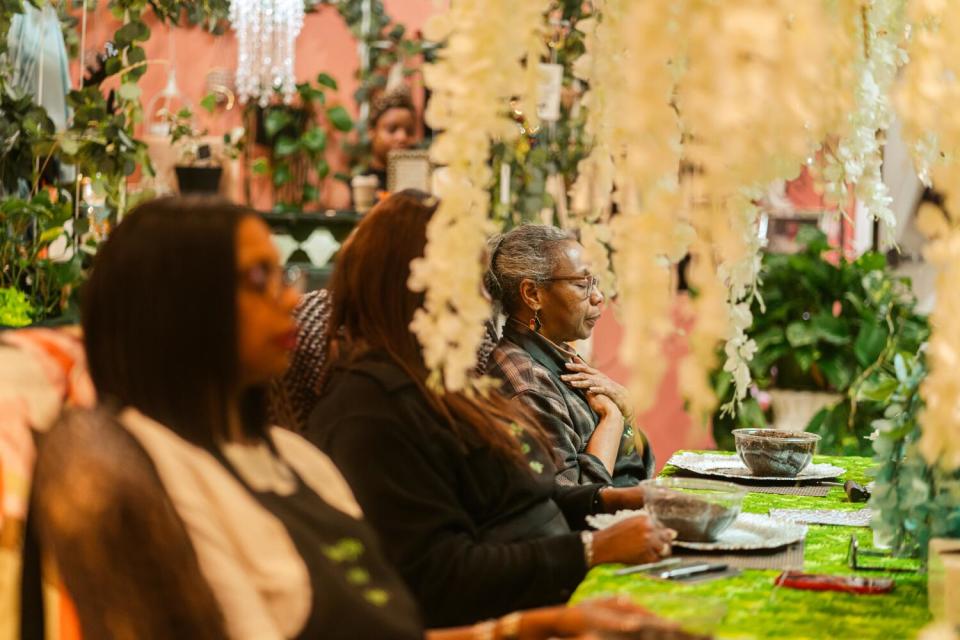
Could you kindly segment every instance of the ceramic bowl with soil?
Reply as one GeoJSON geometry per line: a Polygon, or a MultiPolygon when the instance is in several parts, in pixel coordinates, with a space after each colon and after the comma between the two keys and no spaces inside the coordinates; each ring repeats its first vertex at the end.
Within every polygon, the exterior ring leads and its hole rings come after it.
{"type": "Polygon", "coordinates": [[[665,477],[643,481],[640,485],[643,489],[646,510],[659,524],[677,531],[678,540],[694,542],[712,542],[731,525],[740,513],[742,502],[748,490],[732,483],[691,478],[665,477]]]}
{"type": "Polygon", "coordinates": [[[797,476],[811,461],[821,436],[812,433],[776,430],[772,429],[734,429],[736,451],[744,465],[756,476],[793,478],[797,476]]]}

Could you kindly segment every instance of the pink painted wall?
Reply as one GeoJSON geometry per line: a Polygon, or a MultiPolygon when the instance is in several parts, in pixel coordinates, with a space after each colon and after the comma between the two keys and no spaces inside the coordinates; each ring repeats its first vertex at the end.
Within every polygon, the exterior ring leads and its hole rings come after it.
{"type": "MultiPolygon", "coordinates": [[[[139,83],[142,89],[142,101],[145,106],[167,85],[169,64],[172,58],[180,91],[192,105],[200,128],[209,128],[210,134],[220,134],[241,124],[241,110],[238,106],[227,112],[221,108],[211,115],[199,107],[199,102],[206,94],[206,76],[209,71],[217,68],[234,70],[236,66],[237,44],[231,31],[221,36],[213,36],[197,28],[170,28],[161,24],[151,15],[146,20],[152,35],[144,45],[149,63],[148,70],[139,83]]],[[[357,86],[356,73],[359,61],[356,42],[335,7],[323,5],[315,12],[307,15],[296,49],[296,73],[298,81],[313,79],[322,71],[329,73],[339,84],[338,99],[355,115],[357,110],[352,97],[357,86]]],[[[388,14],[411,31],[418,31],[435,9],[433,0],[384,0],[388,14]]],[[[106,8],[107,2],[100,2],[97,10],[87,15],[86,50],[101,51],[120,24],[106,8]]],[[[350,202],[346,186],[334,180],[328,180],[325,202],[329,206],[345,207],[350,202]]],[[[345,162],[336,144],[332,146],[328,159],[334,171],[345,169],[345,162]]],[[[268,207],[263,197],[267,190],[254,184],[255,206],[268,207]]],[[[72,75],[75,86],[79,77],[79,61],[74,61],[72,75]]]]}
{"type": "MultiPolygon", "coordinates": [[[[672,454],[681,449],[707,449],[715,447],[708,426],[696,424],[686,412],[678,387],[678,362],[687,351],[686,340],[680,330],[663,345],[663,357],[669,364],[658,393],[658,398],[653,408],[640,415],[637,420],[638,426],[644,430],[655,453],[658,469],[662,467],[672,454]]],[[[626,384],[628,376],[627,368],[619,361],[619,347],[624,329],[616,317],[612,306],[608,306],[593,332],[593,365],[621,384],[626,384]]],[[[678,309],[687,302],[683,296],[677,300],[678,309]]]]}

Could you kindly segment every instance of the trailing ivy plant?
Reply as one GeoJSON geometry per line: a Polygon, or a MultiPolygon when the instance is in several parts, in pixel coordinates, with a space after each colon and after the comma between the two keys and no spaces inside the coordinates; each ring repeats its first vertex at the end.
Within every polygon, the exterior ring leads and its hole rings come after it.
{"type": "MultiPolygon", "coordinates": [[[[122,214],[131,203],[126,188],[127,178],[139,167],[148,174],[151,170],[146,145],[133,135],[141,116],[140,89],[137,82],[146,70],[146,55],[142,45],[151,34],[143,18],[151,10],[163,21],[201,23],[213,31],[222,30],[229,0],[111,0],[107,6],[122,23],[85,79],[84,89],[73,89],[67,96],[73,115],[66,131],[56,132],[45,110],[11,84],[9,70],[0,58],[0,204],[0,289],[3,293],[5,317],[22,321],[25,313],[33,323],[73,317],[73,296],[83,278],[84,260],[93,247],[79,246],[86,235],[88,220],[83,214],[73,218],[80,208],[74,200],[79,190],[73,180],[61,180],[59,167],[69,165],[90,182],[94,192],[102,198],[114,218],[122,214]],[[50,243],[64,236],[64,225],[72,219],[72,238],[66,239],[74,250],[55,260],[49,257],[50,243]],[[116,90],[104,91],[103,84],[109,77],[119,80],[116,90]]],[[[0,0],[0,54],[5,51],[8,31],[14,15],[24,12],[24,0],[0,0]]],[[[59,14],[66,30],[77,23],[61,5],[59,14]]],[[[76,53],[76,38],[67,38],[68,50],[76,53]]],[[[41,8],[40,0],[28,0],[34,7],[41,8]]]]}
{"type": "Polygon", "coordinates": [[[872,422],[875,429],[873,444],[877,465],[875,483],[870,502],[875,514],[873,527],[880,537],[889,542],[899,555],[926,557],[930,537],[960,538],[960,470],[949,474],[937,466],[928,464],[919,451],[920,428],[916,419],[924,404],[918,390],[927,372],[923,353],[900,352],[895,355],[892,370],[883,370],[864,392],[884,407],[883,417],[872,422]]]}
{"type": "Polygon", "coordinates": [[[259,122],[257,128],[257,142],[269,148],[269,156],[254,162],[253,169],[255,174],[270,176],[274,189],[276,210],[298,212],[316,206],[320,198],[322,182],[329,176],[330,168],[325,156],[330,135],[335,132],[348,133],[353,127],[353,121],[343,105],[327,104],[327,91],[337,91],[336,80],[325,73],[320,73],[314,83],[306,82],[297,85],[298,102],[290,106],[278,101],[261,110],[257,105],[251,104],[247,107],[259,122]],[[317,119],[319,115],[323,116],[322,123],[317,119]]]}
{"type": "Polygon", "coordinates": [[[515,114],[515,119],[524,134],[509,144],[502,143],[494,145],[492,152],[494,181],[491,187],[492,215],[497,222],[508,227],[527,222],[539,222],[541,212],[545,209],[556,212],[557,204],[548,190],[548,178],[559,175],[563,182],[563,193],[567,193],[575,180],[578,162],[589,152],[589,145],[585,138],[586,111],[578,101],[583,89],[581,82],[573,76],[573,64],[584,52],[584,34],[576,29],[576,23],[590,16],[590,6],[578,0],[556,0],[545,18],[553,22],[554,28],[550,35],[549,47],[554,61],[563,67],[562,94],[560,116],[557,122],[531,129],[521,114],[515,114]],[[510,167],[509,197],[506,203],[501,201],[501,167],[506,164],[510,167]]]}
{"type": "MultiPolygon", "coordinates": [[[[428,59],[435,45],[426,42],[417,35],[411,36],[404,25],[395,22],[387,13],[382,0],[329,0],[329,4],[334,4],[356,40],[365,44],[369,51],[368,64],[359,66],[357,72],[358,85],[353,97],[358,105],[369,102],[386,87],[390,70],[397,64],[421,55],[428,59]],[[363,4],[369,4],[369,22],[365,31],[363,4]]],[[[367,124],[361,117],[356,124],[356,136],[351,140],[345,140],[342,146],[347,155],[353,176],[368,173],[372,150],[367,124]]],[[[417,69],[404,67],[403,73],[405,77],[418,73],[417,69]]]]}
{"type": "MultiPolygon", "coordinates": [[[[881,253],[867,252],[855,261],[827,259],[832,252],[825,235],[813,227],[803,227],[797,239],[802,248],[795,254],[765,254],[758,297],[751,308],[754,320],[748,333],[757,343],[757,352],[749,367],[758,390],[781,389],[833,392],[843,395],[843,400],[815,415],[806,429],[821,435],[821,452],[836,454],[869,455],[872,450],[868,437],[872,430],[872,422],[882,416],[885,407],[869,391],[878,378],[891,373],[897,353],[915,353],[930,333],[926,319],[915,311],[916,302],[907,279],[892,276],[881,253]]],[[[768,420],[755,399],[748,398],[736,417],[714,415],[714,437],[721,446],[731,447],[730,430],[739,426],[764,426],[768,420]]],[[[719,371],[714,376],[718,397],[725,398],[731,394],[730,375],[719,371]]]]}

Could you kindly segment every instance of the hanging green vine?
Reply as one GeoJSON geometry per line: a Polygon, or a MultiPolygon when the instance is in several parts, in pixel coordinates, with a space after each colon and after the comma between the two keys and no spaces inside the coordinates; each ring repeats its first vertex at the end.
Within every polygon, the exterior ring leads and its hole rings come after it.
{"type": "MultiPolygon", "coordinates": [[[[385,89],[390,71],[395,65],[422,55],[428,59],[434,46],[425,42],[417,35],[411,36],[404,25],[397,23],[387,14],[382,0],[328,0],[329,4],[334,5],[347,25],[357,42],[364,44],[369,52],[367,64],[361,64],[357,71],[358,87],[354,93],[354,100],[359,106],[367,103],[385,89]],[[364,3],[369,5],[368,25],[364,26],[364,3]]],[[[368,171],[371,154],[370,138],[365,118],[361,117],[356,122],[356,139],[343,143],[343,148],[346,153],[354,176],[368,171]]],[[[404,66],[404,76],[410,77],[419,71],[404,66]]]]}
{"type": "Polygon", "coordinates": [[[924,353],[897,353],[893,371],[885,371],[873,386],[872,395],[885,406],[884,416],[873,423],[876,433],[873,444],[878,465],[871,506],[876,511],[875,528],[900,555],[926,557],[929,540],[933,537],[960,537],[960,472],[947,473],[938,467],[928,464],[919,451],[918,443],[921,431],[917,418],[924,404],[918,389],[927,372],[924,353]]]}
{"type": "MultiPolygon", "coordinates": [[[[66,98],[73,114],[66,131],[56,132],[44,108],[11,82],[11,69],[5,58],[0,58],[0,159],[0,256],[0,289],[4,290],[0,315],[8,320],[29,317],[31,322],[45,322],[75,315],[74,295],[82,278],[88,255],[94,251],[96,239],[87,235],[90,221],[75,199],[81,192],[79,184],[58,169],[64,166],[73,167],[78,179],[88,177],[93,192],[104,201],[107,216],[115,220],[130,206],[126,180],[139,168],[148,174],[152,171],[145,143],[135,138],[135,128],[142,118],[139,81],[146,71],[147,57],[142,45],[151,35],[143,17],[152,11],[163,24],[198,24],[215,33],[223,32],[229,4],[227,0],[112,0],[107,7],[122,23],[86,77],[83,88],[71,90],[66,98]],[[57,243],[74,249],[52,258],[51,246],[57,243]],[[116,77],[120,81],[117,90],[104,90],[105,80],[116,77]],[[72,233],[66,238],[66,224],[72,220],[72,233]]],[[[0,0],[0,55],[6,51],[7,36],[14,16],[25,12],[24,0],[0,0]]],[[[63,29],[70,33],[78,22],[64,6],[57,7],[63,29]]],[[[75,37],[65,37],[69,53],[75,54],[79,48],[75,37]]],[[[40,0],[27,0],[38,9],[44,5],[40,0]]]]}
{"type": "Polygon", "coordinates": [[[585,88],[573,74],[573,64],[584,52],[584,34],[576,29],[577,22],[590,16],[590,6],[578,0],[557,0],[546,17],[553,27],[549,34],[550,60],[543,61],[561,65],[563,69],[562,96],[559,120],[554,123],[543,123],[538,129],[530,129],[521,113],[515,113],[515,117],[524,134],[509,144],[501,143],[494,146],[492,154],[494,182],[491,187],[492,215],[498,223],[509,227],[526,222],[539,222],[544,209],[551,213],[554,223],[562,223],[557,218],[558,204],[549,190],[549,178],[556,175],[561,182],[562,193],[566,194],[573,183],[579,161],[590,151],[584,132],[586,111],[578,101],[585,88]],[[501,184],[503,165],[509,166],[509,189],[505,189],[501,184]],[[504,203],[501,194],[508,195],[504,203]]]}

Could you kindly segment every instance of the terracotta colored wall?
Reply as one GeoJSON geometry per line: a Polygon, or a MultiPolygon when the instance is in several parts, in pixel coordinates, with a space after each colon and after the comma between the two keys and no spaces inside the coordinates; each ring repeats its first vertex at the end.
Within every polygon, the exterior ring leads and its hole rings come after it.
{"type": "MultiPolygon", "coordinates": [[[[169,63],[172,57],[180,92],[192,103],[200,127],[209,128],[211,134],[219,134],[241,124],[240,107],[234,107],[229,113],[219,109],[212,115],[199,108],[199,102],[206,93],[206,75],[214,68],[236,69],[237,41],[231,32],[218,36],[212,36],[197,28],[171,28],[157,23],[151,14],[147,20],[152,35],[144,45],[149,63],[147,72],[140,81],[144,106],[167,85],[169,63]]],[[[355,77],[359,61],[356,43],[336,9],[326,5],[306,16],[303,30],[297,42],[296,76],[298,80],[313,79],[321,70],[332,75],[339,83],[339,100],[356,115],[356,109],[352,97],[357,85],[355,77]]],[[[428,17],[435,11],[433,0],[385,0],[387,13],[412,31],[420,30],[428,17]]],[[[108,11],[105,2],[101,2],[96,12],[88,13],[86,50],[101,51],[120,24],[108,11]]],[[[329,179],[327,202],[330,206],[346,206],[350,199],[345,185],[329,179]]],[[[328,157],[335,171],[343,169],[346,165],[335,147],[328,157]]],[[[74,61],[72,72],[75,85],[79,77],[79,63],[74,61]]]]}
{"type": "MultiPolygon", "coordinates": [[[[638,417],[638,424],[646,433],[656,456],[657,467],[661,468],[673,453],[681,449],[698,449],[713,448],[714,444],[708,428],[695,423],[685,411],[678,389],[677,366],[680,359],[687,351],[685,337],[679,332],[663,345],[663,357],[668,363],[668,368],[660,387],[657,401],[654,407],[638,417]]],[[[626,384],[628,376],[626,367],[619,361],[619,345],[622,338],[623,329],[612,308],[608,306],[596,327],[593,336],[593,365],[621,384],[626,384]]],[[[677,304],[685,304],[682,297],[677,304]]]]}

